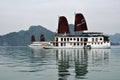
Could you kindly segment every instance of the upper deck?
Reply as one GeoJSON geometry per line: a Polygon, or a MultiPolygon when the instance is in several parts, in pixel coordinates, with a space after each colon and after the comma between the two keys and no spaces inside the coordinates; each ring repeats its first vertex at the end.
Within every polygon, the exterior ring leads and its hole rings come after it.
{"type": "Polygon", "coordinates": [[[56,36],[63,37],[104,37],[105,35],[104,36],[102,32],[83,32],[85,33],[77,34],[65,34],[67,33],[63,34],[56,34],[56,36]]]}

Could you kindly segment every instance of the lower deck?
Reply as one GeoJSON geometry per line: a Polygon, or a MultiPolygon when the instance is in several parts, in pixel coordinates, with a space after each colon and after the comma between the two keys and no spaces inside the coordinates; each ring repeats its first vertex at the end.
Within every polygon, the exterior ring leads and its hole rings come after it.
{"type": "Polygon", "coordinates": [[[106,41],[107,42],[51,42],[51,46],[53,46],[50,48],[89,48],[87,47],[92,48],[110,48],[110,42],[106,41]]]}

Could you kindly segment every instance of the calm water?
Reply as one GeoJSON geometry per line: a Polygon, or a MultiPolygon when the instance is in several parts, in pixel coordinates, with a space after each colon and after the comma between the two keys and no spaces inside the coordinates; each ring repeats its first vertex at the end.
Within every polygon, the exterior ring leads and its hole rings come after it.
{"type": "Polygon", "coordinates": [[[112,46],[112,48],[110,49],[93,49],[89,50],[79,49],[57,49],[39,50],[31,49],[27,47],[0,47],[0,80],[82,80],[120,80],[120,46],[112,46]]]}

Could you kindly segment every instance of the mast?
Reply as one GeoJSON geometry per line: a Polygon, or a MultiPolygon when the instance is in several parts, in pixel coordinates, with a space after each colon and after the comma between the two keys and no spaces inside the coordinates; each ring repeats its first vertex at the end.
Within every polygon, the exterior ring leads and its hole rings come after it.
{"type": "Polygon", "coordinates": [[[35,39],[35,36],[33,34],[31,37],[31,42],[37,41],[35,39]]]}
{"type": "Polygon", "coordinates": [[[40,37],[40,41],[45,41],[45,39],[44,34],[41,34],[40,37]]]}
{"type": "Polygon", "coordinates": [[[86,22],[84,17],[83,14],[79,13],[75,14],[75,24],[74,31],[83,31],[88,30],[86,22]]]}

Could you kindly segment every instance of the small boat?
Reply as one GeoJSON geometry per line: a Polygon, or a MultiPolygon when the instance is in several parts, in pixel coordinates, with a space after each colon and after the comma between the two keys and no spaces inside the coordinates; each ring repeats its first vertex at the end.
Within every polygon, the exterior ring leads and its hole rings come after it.
{"type": "Polygon", "coordinates": [[[36,41],[36,40],[34,35],[31,36],[31,44],[27,46],[31,47],[29,48],[39,49],[43,49],[43,47],[48,46],[50,46],[50,42],[45,42],[45,38],[43,34],[41,34],[40,39],[40,41],[36,41]]]}
{"type": "Polygon", "coordinates": [[[38,42],[36,41],[29,45],[30,48],[41,49],[43,49],[43,47],[48,46],[50,46],[50,42],[39,42],[41,41],[38,42]]]}

